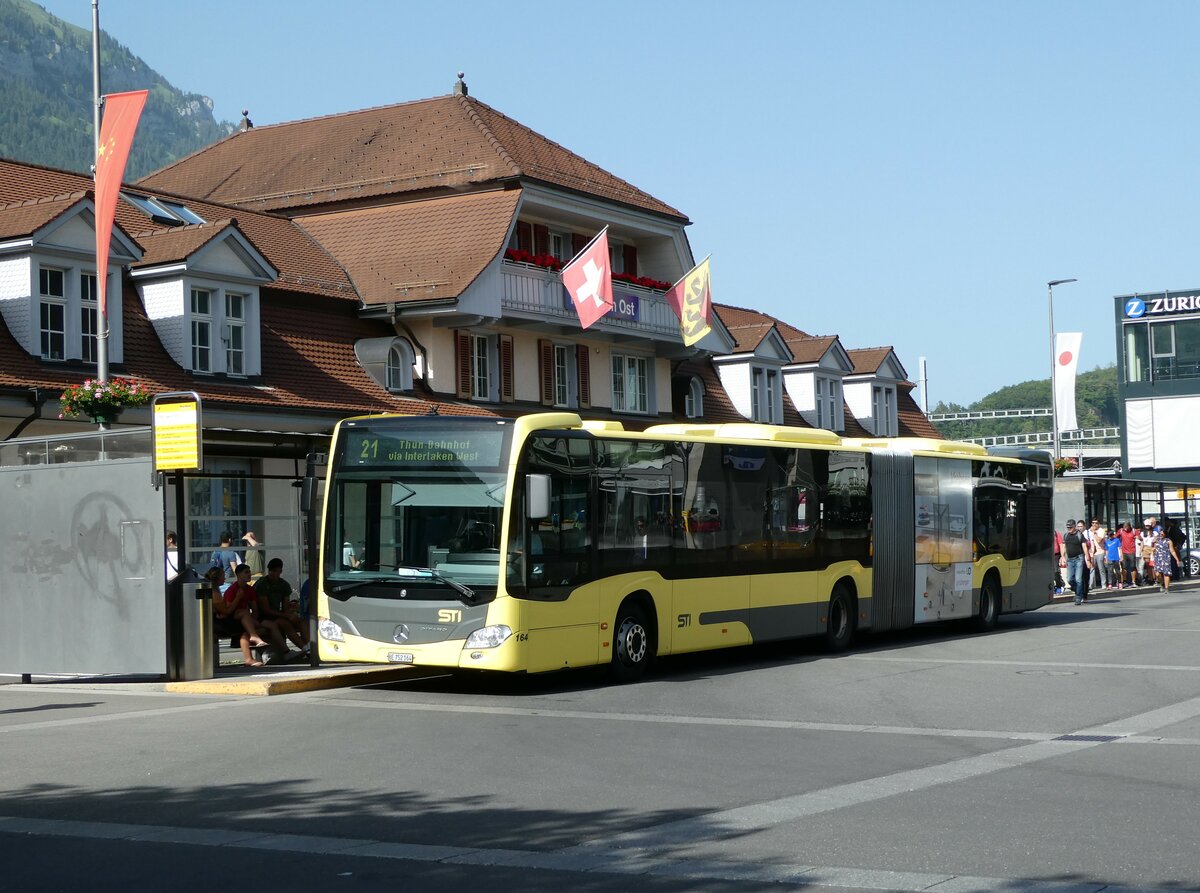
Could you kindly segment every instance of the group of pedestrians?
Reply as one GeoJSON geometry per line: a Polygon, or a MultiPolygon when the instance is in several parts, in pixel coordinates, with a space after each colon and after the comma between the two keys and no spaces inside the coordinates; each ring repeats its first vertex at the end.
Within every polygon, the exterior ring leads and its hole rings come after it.
{"type": "Polygon", "coordinates": [[[289,657],[288,640],[303,654],[309,645],[308,623],[300,614],[298,599],[290,583],[282,577],[283,561],[279,558],[271,558],[263,574],[262,554],[252,531],[242,537],[248,547],[244,563],[231,548],[232,534],[223,533],[210,561],[210,567],[205,575],[221,593],[214,601],[214,614],[219,634],[238,639],[244,662],[247,666],[262,666],[263,662],[254,658],[252,648],[268,648],[273,661],[289,657]],[[226,585],[230,571],[234,577],[234,583],[226,585]]]}
{"type": "Polygon", "coordinates": [[[1056,576],[1055,589],[1060,594],[1069,586],[1077,606],[1087,601],[1089,592],[1096,589],[1117,590],[1137,586],[1157,585],[1160,591],[1169,591],[1171,580],[1180,576],[1180,550],[1186,538],[1175,519],[1164,518],[1161,525],[1156,518],[1146,518],[1138,531],[1129,520],[1110,530],[1094,518],[1089,527],[1085,521],[1068,520],[1063,533],[1055,533],[1056,576]]]}

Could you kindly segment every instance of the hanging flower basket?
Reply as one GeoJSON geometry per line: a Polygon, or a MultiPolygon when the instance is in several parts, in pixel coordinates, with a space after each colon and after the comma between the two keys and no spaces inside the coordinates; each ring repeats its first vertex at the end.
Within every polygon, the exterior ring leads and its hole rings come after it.
{"type": "Polygon", "coordinates": [[[87,380],[81,384],[68,386],[60,397],[60,419],[68,415],[75,417],[88,417],[96,424],[111,424],[125,408],[146,405],[151,396],[148,390],[139,383],[120,378],[112,378],[105,382],[87,380]]]}
{"type": "Polygon", "coordinates": [[[1072,471],[1076,469],[1078,465],[1077,460],[1071,457],[1058,457],[1053,460],[1054,476],[1061,476],[1068,471],[1072,471]]]}

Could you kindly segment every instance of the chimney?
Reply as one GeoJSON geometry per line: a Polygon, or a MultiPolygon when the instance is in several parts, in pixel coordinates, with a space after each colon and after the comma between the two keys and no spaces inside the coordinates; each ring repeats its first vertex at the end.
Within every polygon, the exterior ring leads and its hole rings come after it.
{"type": "Polygon", "coordinates": [[[248,117],[248,110],[243,108],[242,112],[243,116],[239,124],[238,128],[241,133],[253,128],[253,123],[248,117]]]}
{"type": "Polygon", "coordinates": [[[464,77],[464,72],[460,71],[457,73],[458,79],[453,90],[453,95],[458,95],[465,96],[469,95],[468,88],[463,79],[464,77]]]}

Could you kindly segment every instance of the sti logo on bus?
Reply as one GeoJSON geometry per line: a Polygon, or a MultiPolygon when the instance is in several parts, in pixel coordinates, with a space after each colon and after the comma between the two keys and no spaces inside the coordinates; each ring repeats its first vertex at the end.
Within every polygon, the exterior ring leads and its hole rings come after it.
{"type": "Polygon", "coordinates": [[[460,623],[462,619],[462,614],[461,610],[455,609],[442,609],[438,611],[438,622],[443,624],[460,623]]]}

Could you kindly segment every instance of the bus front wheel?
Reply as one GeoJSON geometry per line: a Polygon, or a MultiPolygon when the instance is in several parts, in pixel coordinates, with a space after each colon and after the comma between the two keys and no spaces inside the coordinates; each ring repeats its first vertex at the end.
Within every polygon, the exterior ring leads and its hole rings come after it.
{"type": "Polygon", "coordinates": [[[829,601],[826,631],[826,647],[831,652],[840,652],[849,648],[855,627],[854,600],[845,586],[840,584],[834,590],[829,601]]]}
{"type": "Polygon", "coordinates": [[[615,628],[611,674],[614,680],[622,683],[635,681],[643,675],[650,661],[652,654],[652,638],[644,611],[637,604],[628,604],[622,606],[618,613],[615,628]]]}

